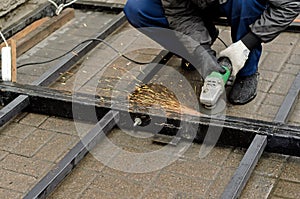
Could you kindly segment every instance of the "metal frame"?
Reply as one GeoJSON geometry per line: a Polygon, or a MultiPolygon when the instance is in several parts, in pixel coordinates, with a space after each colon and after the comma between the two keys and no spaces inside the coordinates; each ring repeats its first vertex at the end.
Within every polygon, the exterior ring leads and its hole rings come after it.
{"type": "Polygon", "coordinates": [[[55,167],[32,188],[24,198],[25,199],[45,198],[53,192],[53,191],[58,185],[76,166],[86,155],[108,132],[112,130],[118,120],[119,115],[117,111],[110,111],[97,123],[93,129],[89,131],[87,135],[73,147],[55,167]]]}
{"type": "MultiPolygon", "coordinates": [[[[99,141],[115,126],[120,117],[120,111],[114,110],[107,111],[99,111],[103,114],[107,112],[91,131],[88,132],[86,136],[76,144],[62,160],[40,181],[34,186],[24,198],[25,199],[42,198],[46,198],[63,180],[76,166],[85,156],[90,150],[94,148],[99,141]]],[[[159,63],[154,67],[149,67],[152,69],[146,73],[142,73],[137,79],[142,82],[146,82],[152,79],[153,77],[169,59],[172,55],[170,52],[163,51],[152,61],[155,63],[159,63]]],[[[76,100],[69,96],[73,102],[73,107],[77,102],[80,107],[85,105],[81,103],[81,99],[76,100]]],[[[90,112],[86,109],[84,106],[84,113],[90,112]]],[[[72,102],[70,107],[68,109],[72,110],[72,102]]],[[[88,116],[87,113],[84,117],[88,116]]]]}
{"type": "MultiPolygon", "coordinates": [[[[199,125],[198,135],[195,141],[202,142],[208,127],[214,127],[223,128],[219,143],[223,145],[228,145],[248,148],[256,134],[268,136],[268,143],[266,150],[270,152],[280,153],[290,155],[300,156],[300,127],[286,124],[279,124],[276,122],[269,122],[245,118],[241,118],[228,116],[224,119],[217,117],[206,117],[190,116],[188,121],[183,121],[190,125],[199,125]]],[[[72,118],[84,121],[95,122],[89,115],[89,113],[96,113],[97,118],[101,118],[112,109],[109,103],[105,105],[98,105],[100,97],[85,94],[83,95],[77,94],[73,96],[68,93],[32,85],[21,85],[9,83],[2,83],[0,86],[0,90],[1,100],[4,102],[9,101],[20,95],[27,95],[31,104],[26,108],[26,111],[35,113],[44,114],[61,117],[72,118]],[[72,110],[76,106],[76,115],[73,115],[72,110]]],[[[175,135],[177,132],[181,122],[180,117],[173,115],[172,118],[167,118],[167,123],[174,127],[164,127],[160,133],[170,135],[175,135]]],[[[122,128],[132,129],[133,121],[123,120],[127,117],[121,117],[119,125],[122,125],[122,128]]],[[[121,104],[116,111],[119,111],[121,116],[128,113],[128,108],[125,104],[122,108],[121,104]]],[[[155,121],[163,121],[163,116],[155,115],[151,114],[150,117],[155,121]]],[[[134,114],[138,115],[149,114],[140,112],[134,114]]],[[[139,126],[135,129],[139,130],[139,126]]]]}
{"type": "MultiPolygon", "coordinates": [[[[63,60],[57,65],[51,68],[47,71],[38,79],[32,83],[32,85],[41,86],[47,86],[54,82],[61,74],[67,71],[80,59],[94,48],[101,42],[96,40],[93,40],[84,45],[78,50],[76,55],[71,53],[63,60]]],[[[21,95],[13,101],[0,111],[0,127],[2,126],[22,111],[28,104],[25,102],[29,100],[27,95],[21,95]]],[[[126,19],[123,13],[116,16],[114,20],[113,20],[100,30],[100,32],[96,38],[103,39],[110,35],[114,31],[123,24],[125,23],[126,19]]]]}
{"type": "MultiPolygon", "coordinates": [[[[272,147],[276,148],[277,144],[272,143],[267,136],[256,135],[237,169],[228,185],[226,187],[221,198],[224,199],[230,199],[239,198],[252,173],[267,145],[272,148],[272,147]]],[[[284,125],[288,120],[295,107],[299,95],[300,85],[300,72],[296,77],[285,99],[279,109],[274,120],[274,122],[280,125],[284,125]]],[[[298,141],[298,146],[300,143],[298,141]]]]}
{"type": "Polygon", "coordinates": [[[256,135],[247,151],[242,160],[239,167],[238,168],[226,188],[221,197],[221,199],[234,199],[239,198],[239,197],[243,190],[253,171],[266,146],[267,144],[267,136],[257,135],[256,135]]]}
{"type": "MultiPolygon", "coordinates": [[[[235,198],[239,197],[264,150],[271,152],[300,156],[300,127],[285,124],[295,104],[299,94],[300,80],[300,73],[296,79],[277,114],[274,122],[266,122],[244,118],[226,117],[224,121],[218,118],[210,117],[193,118],[189,121],[181,121],[177,118],[167,118],[168,124],[173,124],[172,128],[165,126],[160,133],[171,135],[176,134],[176,128],[180,122],[186,122],[192,125],[199,125],[198,136],[195,141],[203,141],[208,125],[224,129],[218,143],[221,144],[244,147],[249,147],[243,159],[223,194],[222,198],[235,198]]],[[[78,56],[70,55],[59,64],[48,71],[30,86],[20,86],[16,84],[0,84],[1,95],[0,101],[6,102],[11,102],[0,111],[0,126],[2,126],[12,118],[25,109],[30,112],[34,112],[72,118],[74,117],[72,113],[72,103],[85,110],[95,109],[95,104],[93,100],[87,96],[76,96],[75,98],[67,94],[39,87],[49,85],[59,77],[61,73],[68,70],[82,57],[99,43],[99,41],[91,41],[82,47],[79,51],[78,56]]],[[[57,186],[74,168],[85,155],[96,145],[99,140],[114,127],[117,120],[123,123],[124,127],[132,128],[132,121],[122,121],[122,114],[126,114],[128,111],[125,106],[123,110],[112,110],[110,107],[96,106],[96,111],[98,118],[102,118],[92,130],[83,138],[83,142],[79,141],[73,149],[60,161],[55,169],[49,172],[24,198],[44,198],[52,192],[57,186]]],[[[48,15],[53,15],[53,11],[48,3],[38,8],[35,14],[29,14],[19,23],[11,27],[4,31],[5,36],[9,37],[22,29],[34,21],[48,15]]],[[[78,8],[104,10],[121,11],[124,6],[117,4],[104,4],[76,3],[73,7],[78,8]]],[[[97,37],[103,39],[110,34],[119,26],[126,21],[124,14],[119,14],[115,21],[106,26],[97,37]]],[[[144,83],[150,80],[160,69],[159,64],[146,76],[141,75],[138,77],[144,83]]],[[[171,53],[163,52],[156,58],[161,60],[156,63],[162,63],[170,59],[171,53]]],[[[286,31],[300,32],[300,22],[293,22],[286,31]]],[[[75,115],[76,119],[87,119],[85,114],[80,115],[75,115]]],[[[222,19],[221,19],[217,24],[226,25],[222,19]]],[[[151,115],[152,120],[161,116],[151,115]]]]}

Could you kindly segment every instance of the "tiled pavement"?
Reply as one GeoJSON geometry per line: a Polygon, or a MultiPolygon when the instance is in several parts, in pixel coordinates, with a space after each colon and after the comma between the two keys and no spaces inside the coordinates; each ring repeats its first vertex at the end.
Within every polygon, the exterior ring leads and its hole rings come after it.
{"type": "MultiPolygon", "coordinates": [[[[158,170],[149,173],[137,174],[114,170],[96,159],[94,151],[102,151],[110,165],[119,165],[129,168],[144,161],[135,162],[127,154],[111,151],[104,143],[100,143],[95,150],[86,157],[56,191],[50,198],[214,198],[218,198],[241,160],[245,151],[244,149],[216,146],[206,158],[199,158],[200,144],[193,144],[185,153],[178,156],[175,162],[158,170]]],[[[67,152],[79,139],[75,126],[73,121],[40,115],[24,113],[0,130],[0,198],[20,198],[62,158],[67,152]]],[[[252,102],[243,106],[228,106],[227,114],[271,121],[300,68],[300,34],[284,33],[270,44],[264,45],[264,52],[260,66],[260,81],[258,97],[252,102]]],[[[117,55],[106,47],[100,45],[85,58],[80,65],[65,75],[51,87],[63,90],[72,90],[76,79],[76,87],[82,92],[93,92],[96,84],[97,91],[104,95],[109,96],[118,79],[125,72],[119,67],[134,68],[132,74],[139,72],[139,67],[122,59],[116,59],[117,55]],[[71,73],[77,73],[77,78],[71,73]]],[[[264,153],[241,198],[300,198],[300,158],[264,153]]],[[[106,16],[100,16],[93,13],[84,13],[76,12],[76,20],[72,21],[18,59],[19,64],[29,61],[37,61],[59,55],[93,34],[99,27],[89,23],[94,22],[101,23],[100,19],[107,21],[106,16]]],[[[115,36],[107,40],[114,46],[136,59],[146,61],[154,57],[160,47],[127,25],[115,36]],[[132,53],[127,53],[133,50],[139,50],[132,53]],[[152,49],[143,49],[148,46],[152,49]]],[[[164,147],[152,143],[151,138],[139,139],[125,133],[121,130],[116,129],[108,136],[112,142],[124,150],[141,154],[159,150],[164,147]]],[[[28,83],[35,79],[47,69],[50,65],[39,67],[29,67],[21,69],[19,73],[19,83],[28,83]]],[[[291,117],[290,123],[300,124],[300,103],[291,117]]],[[[221,31],[220,37],[229,43],[229,28],[220,27],[221,31]]],[[[154,160],[144,160],[163,164],[167,160],[159,156],[154,160]]],[[[92,125],[83,123],[79,125],[83,132],[87,131],[92,125]]],[[[178,67],[179,59],[174,58],[169,65],[178,67]]],[[[161,80],[168,79],[162,71],[156,78],[161,80]]],[[[214,47],[218,51],[223,47],[218,40],[214,47]]],[[[185,74],[195,80],[193,75],[185,74]]]]}

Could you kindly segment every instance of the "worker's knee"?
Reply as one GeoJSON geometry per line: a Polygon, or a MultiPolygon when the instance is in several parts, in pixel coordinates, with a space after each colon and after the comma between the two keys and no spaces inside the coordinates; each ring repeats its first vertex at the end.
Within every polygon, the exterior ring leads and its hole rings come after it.
{"type": "Polygon", "coordinates": [[[124,8],[124,12],[128,20],[133,26],[137,28],[144,27],[167,27],[168,25],[167,19],[165,18],[163,8],[160,0],[128,0],[124,8]]]}

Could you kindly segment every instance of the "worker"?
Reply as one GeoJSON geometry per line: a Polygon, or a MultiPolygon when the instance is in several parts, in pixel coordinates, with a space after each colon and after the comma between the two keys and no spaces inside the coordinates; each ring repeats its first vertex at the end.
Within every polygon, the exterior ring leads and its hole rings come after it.
{"type": "MultiPolygon", "coordinates": [[[[221,73],[225,73],[224,69],[220,67],[217,61],[215,52],[211,48],[211,46],[218,36],[219,32],[213,23],[214,19],[222,16],[226,17],[231,27],[231,35],[233,43],[219,53],[219,57],[228,57],[231,62],[233,69],[232,73],[236,76],[234,83],[228,97],[229,102],[233,104],[245,104],[256,98],[256,93],[259,75],[258,70],[258,65],[262,50],[262,43],[270,42],[289,26],[289,25],[300,13],[300,0],[128,0],[124,8],[124,12],[129,22],[135,27],[141,29],[149,27],[173,30],[189,36],[194,40],[198,42],[197,45],[183,44],[187,49],[195,55],[197,63],[191,63],[194,67],[200,70],[204,79],[212,71],[216,71],[221,73]],[[205,64],[208,57],[211,61],[205,64]]],[[[176,42],[172,43],[170,34],[155,34],[145,29],[143,32],[169,50],[175,51],[176,42]]],[[[184,55],[183,58],[188,55],[184,55]]]]}

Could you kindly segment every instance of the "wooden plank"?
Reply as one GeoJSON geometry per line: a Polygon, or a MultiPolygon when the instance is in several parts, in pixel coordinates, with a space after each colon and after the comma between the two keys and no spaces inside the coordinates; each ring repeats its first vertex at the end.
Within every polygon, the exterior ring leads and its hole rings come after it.
{"type": "Polygon", "coordinates": [[[12,66],[11,64],[12,70],[11,70],[12,72],[12,82],[16,82],[17,80],[17,52],[16,41],[15,39],[11,39],[10,41],[10,45],[12,50],[12,60],[11,58],[12,62],[12,66]]]}
{"type": "MultiPolygon", "coordinates": [[[[46,17],[33,23],[32,24],[9,39],[9,41],[12,39],[16,40],[17,52],[17,57],[21,55],[30,49],[38,43],[47,37],[52,33],[61,27],[76,16],[75,15],[74,9],[70,8],[66,8],[59,16],[55,16],[51,18],[46,17]]],[[[0,46],[4,45],[5,44],[1,44],[0,46]]]]}
{"type": "Polygon", "coordinates": [[[68,8],[63,11],[59,16],[52,17],[49,21],[47,21],[36,29],[17,42],[18,50],[18,56],[22,54],[41,41],[47,37],[52,33],[61,27],[69,21],[74,18],[75,14],[74,9],[68,8]]]}

